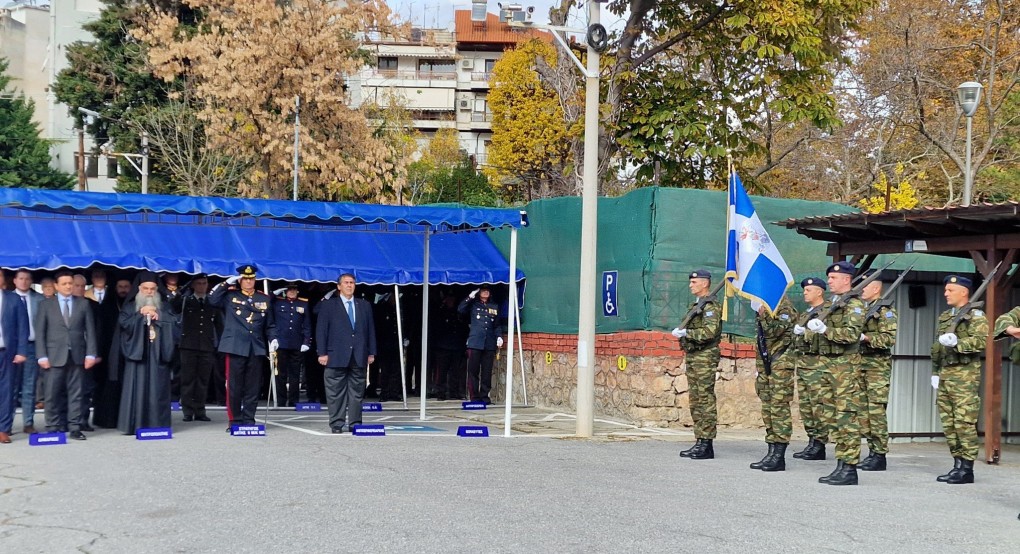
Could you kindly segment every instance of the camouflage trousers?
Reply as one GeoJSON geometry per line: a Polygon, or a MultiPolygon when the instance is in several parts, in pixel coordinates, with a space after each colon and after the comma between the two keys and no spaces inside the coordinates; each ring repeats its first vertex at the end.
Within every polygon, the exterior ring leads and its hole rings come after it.
{"type": "Polygon", "coordinates": [[[975,460],[979,450],[979,445],[976,425],[980,408],[979,386],[980,382],[981,362],[977,361],[965,365],[944,367],[939,371],[940,381],[937,393],[937,405],[946,439],[952,456],[968,460],[975,460]]]}
{"type": "Polygon", "coordinates": [[[718,366],[718,357],[698,357],[689,355],[686,361],[686,372],[688,381],[690,410],[694,426],[695,437],[699,439],[715,439],[717,431],[717,410],[715,390],[716,374],[718,366]]]}
{"type": "Polygon", "coordinates": [[[796,379],[799,410],[805,431],[808,436],[824,443],[828,442],[829,436],[829,428],[834,417],[831,396],[827,401],[824,395],[825,372],[818,355],[808,354],[803,354],[798,356],[796,371],[796,379]]]}
{"type": "Polygon", "coordinates": [[[824,369],[823,400],[831,401],[834,409],[834,419],[830,422],[829,435],[835,445],[836,458],[854,466],[860,461],[861,435],[858,417],[861,394],[858,370],[860,363],[860,355],[856,354],[833,356],[820,356],[824,369]]]}
{"type": "Polygon", "coordinates": [[[757,394],[762,403],[761,411],[766,431],[765,442],[789,444],[792,431],[791,403],[793,399],[794,381],[794,372],[792,368],[773,368],[770,374],[766,375],[763,367],[759,367],[755,385],[757,394]]]}
{"type": "Polygon", "coordinates": [[[892,362],[891,356],[861,356],[860,376],[861,380],[860,386],[862,391],[861,410],[859,417],[862,436],[866,439],[871,452],[878,454],[888,454],[888,445],[889,439],[887,413],[892,362]]]}

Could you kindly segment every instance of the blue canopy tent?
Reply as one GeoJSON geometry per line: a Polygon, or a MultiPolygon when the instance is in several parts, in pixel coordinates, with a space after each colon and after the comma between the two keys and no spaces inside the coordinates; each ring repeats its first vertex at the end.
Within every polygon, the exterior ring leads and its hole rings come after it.
{"type": "MultiPolygon", "coordinates": [[[[116,267],[229,276],[240,262],[254,262],[265,279],[334,282],[340,272],[351,272],[364,284],[423,286],[423,320],[428,321],[428,285],[437,284],[516,283],[525,277],[516,267],[517,229],[526,224],[526,215],[518,210],[448,207],[414,207],[250,199],[56,191],[0,188],[0,229],[5,237],[19,238],[0,242],[0,266],[32,269],[81,268],[97,263],[116,267]],[[509,265],[483,231],[510,227],[512,238],[509,265]]],[[[510,309],[510,361],[513,357],[513,338],[516,331],[516,310],[510,309]]],[[[426,366],[428,329],[422,326],[422,367],[426,366]]],[[[510,306],[517,305],[517,287],[510,286],[510,306]]],[[[424,420],[426,386],[422,386],[421,416],[424,420]]],[[[508,379],[507,400],[511,399],[512,379],[508,379]]],[[[510,405],[507,401],[508,432],[510,405]]]]}

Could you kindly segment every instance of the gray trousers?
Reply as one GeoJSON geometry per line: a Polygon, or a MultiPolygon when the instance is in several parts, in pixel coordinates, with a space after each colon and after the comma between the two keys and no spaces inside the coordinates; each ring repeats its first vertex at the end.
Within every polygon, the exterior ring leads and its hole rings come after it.
{"type": "Polygon", "coordinates": [[[324,376],[330,428],[335,429],[342,428],[345,424],[352,425],[362,424],[362,403],[366,387],[366,368],[350,366],[341,368],[335,367],[329,367],[325,368],[324,376]]]}
{"type": "Polygon", "coordinates": [[[45,410],[47,431],[54,432],[66,428],[72,431],[80,431],[81,425],[87,421],[88,413],[83,413],[84,405],[83,401],[85,372],[83,366],[72,363],[61,367],[52,367],[48,370],[43,370],[46,374],[46,393],[45,410]]]}

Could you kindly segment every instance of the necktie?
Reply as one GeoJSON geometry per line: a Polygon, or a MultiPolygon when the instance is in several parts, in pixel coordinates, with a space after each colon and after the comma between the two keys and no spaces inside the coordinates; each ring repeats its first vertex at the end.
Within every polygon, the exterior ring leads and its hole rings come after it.
{"type": "Polygon", "coordinates": [[[348,314],[352,328],[354,328],[355,324],[355,313],[353,304],[353,300],[346,300],[348,314]]]}
{"type": "Polygon", "coordinates": [[[66,325],[69,325],[70,317],[70,298],[64,298],[64,308],[62,312],[64,320],[66,325]]]}
{"type": "Polygon", "coordinates": [[[104,291],[101,290],[95,293],[96,299],[97,302],[102,303],[104,295],[104,291]]]}

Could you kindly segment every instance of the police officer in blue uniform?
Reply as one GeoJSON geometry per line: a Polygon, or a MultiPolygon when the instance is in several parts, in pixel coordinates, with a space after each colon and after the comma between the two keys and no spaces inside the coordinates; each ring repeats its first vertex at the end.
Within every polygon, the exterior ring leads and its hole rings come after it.
{"type": "Polygon", "coordinates": [[[263,358],[278,348],[271,296],[255,290],[256,267],[249,263],[238,268],[238,275],[232,277],[214,287],[209,298],[209,304],[224,310],[223,332],[219,341],[218,351],[224,354],[226,359],[227,407],[230,424],[254,424],[257,407],[263,358]]]}
{"type": "Polygon", "coordinates": [[[274,300],[273,308],[278,342],[277,361],[278,374],[276,378],[277,392],[280,398],[286,398],[282,405],[292,407],[299,403],[301,370],[304,353],[311,349],[311,320],[308,299],[299,297],[299,285],[293,282],[287,285],[283,295],[278,295],[274,300]]]}
{"type": "Polygon", "coordinates": [[[197,421],[209,422],[205,403],[208,393],[210,379],[216,374],[221,374],[222,370],[217,371],[218,359],[216,349],[222,326],[222,311],[210,305],[208,299],[208,278],[204,273],[195,276],[181,294],[175,294],[170,300],[173,310],[181,314],[181,337],[179,341],[179,350],[181,362],[181,404],[184,422],[197,421]]]}
{"type": "Polygon", "coordinates": [[[467,350],[467,381],[469,400],[491,403],[490,397],[492,370],[497,349],[503,347],[502,329],[499,307],[491,300],[491,291],[488,285],[484,285],[469,294],[458,306],[458,312],[467,316],[469,321],[469,332],[466,344],[467,350]]]}

